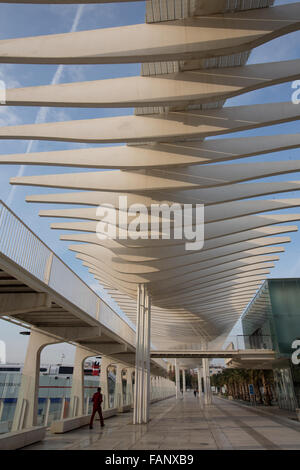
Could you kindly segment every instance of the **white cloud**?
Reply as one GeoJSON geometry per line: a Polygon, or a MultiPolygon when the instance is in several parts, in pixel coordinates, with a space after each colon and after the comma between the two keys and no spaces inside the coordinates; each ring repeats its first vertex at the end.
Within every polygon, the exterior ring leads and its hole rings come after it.
{"type": "Polygon", "coordinates": [[[21,120],[17,112],[12,109],[12,108],[5,106],[0,106],[0,126],[2,126],[17,125],[21,123],[21,120]]]}
{"type": "Polygon", "coordinates": [[[63,121],[68,121],[72,119],[70,115],[65,109],[53,108],[48,112],[48,121],[56,121],[54,122],[63,121]]]}
{"type": "Polygon", "coordinates": [[[15,70],[15,66],[12,64],[0,64],[0,80],[4,81],[5,85],[7,89],[21,87],[21,83],[15,78],[16,75],[15,70]]]}
{"type": "Polygon", "coordinates": [[[86,69],[85,69],[81,66],[74,66],[64,69],[64,73],[65,81],[67,82],[71,81],[72,82],[80,82],[88,80],[88,74],[86,73],[86,69]]]}

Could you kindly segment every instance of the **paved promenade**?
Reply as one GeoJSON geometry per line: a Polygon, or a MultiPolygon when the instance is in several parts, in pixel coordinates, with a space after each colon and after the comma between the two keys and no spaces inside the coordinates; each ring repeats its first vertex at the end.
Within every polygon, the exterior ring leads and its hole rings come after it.
{"type": "MultiPolygon", "coordinates": [[[[274,407],[267,410],[263,408],[252,408],[214,397],[213,405],[201,407],[198,399],[191,392],[186,394],[185,398],[177,400],[173,398],[151,405],[151,422],[146,425],[135,426],[131,424],[132,418],[131,413],[116,416],[105,421],[106,425],[102,430],[98,421],[95,422],[94,430],[90,430],[86,427],[61,435],[48,435],[44,441],[26,448],[32,450],[141,450],[165,450],[182,449],[187,450],[204,449],[215,450],[221,449],[260,450],[300,449],[300,423],[286,417],[274,407]]],[[[287,412],[286,416],[293,416],[287,412]]]]}

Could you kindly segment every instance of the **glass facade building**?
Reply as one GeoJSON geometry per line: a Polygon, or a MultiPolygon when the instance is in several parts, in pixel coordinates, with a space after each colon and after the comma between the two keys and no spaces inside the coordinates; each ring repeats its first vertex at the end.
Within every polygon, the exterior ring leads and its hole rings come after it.
{"type": "Polygon", "coordinates": [[[249,344],[251,348],[263,348],[263,344],[267,337],[270,346],[275,352],[276,358],[272,365],[276,387],[276,391],[279,407],[286,409],[293,410],[300,407],[300,365],[293,364],[292,359],[292,355],[294,351],[292,344],[295,340],[300,339],[300,279],[287,278],[289,279],[270,279],[265,282],[244,313],[242,317],[242,322],[243,334],[249,338],[249,344]]]}

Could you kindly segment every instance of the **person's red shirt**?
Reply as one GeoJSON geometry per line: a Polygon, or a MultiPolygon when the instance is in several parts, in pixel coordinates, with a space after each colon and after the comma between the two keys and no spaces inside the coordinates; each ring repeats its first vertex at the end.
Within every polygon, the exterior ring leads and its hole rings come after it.
{"type": "Polygon", "coordinates": [[[99,392],[97,392],[94,394],[92,399],[94,408],[99,408],[101,406],[103,399],[102,394],[99,392]]]}

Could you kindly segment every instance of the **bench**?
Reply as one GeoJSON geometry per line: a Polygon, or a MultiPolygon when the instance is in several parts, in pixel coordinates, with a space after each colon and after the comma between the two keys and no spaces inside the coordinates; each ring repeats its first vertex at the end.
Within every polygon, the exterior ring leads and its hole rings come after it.
{"type": "MultiPolygon", "coordinates": [[[[63,433],[88,425],[90,421],[91,415],[85,415],[76,417],[66,418],[62,420],[57,420],[52,422],[50,429],[50,433],[63,433]]],[[[103,411],[104,420],[117,414],[118,410],[116,408],[112,408],[103,411]]]]}
{"type": "Polygon", "coordinates": [[[35,427],[29,428],[18,431],[14,431],[0,435],[0,450],[16,450],[40,441],[44,439],[46,432],[47,426],[37,426],[35,427]]]}

